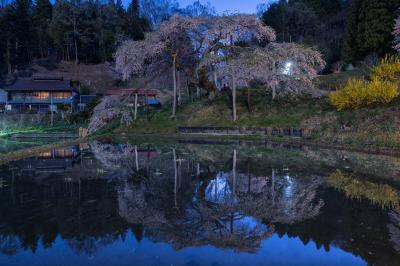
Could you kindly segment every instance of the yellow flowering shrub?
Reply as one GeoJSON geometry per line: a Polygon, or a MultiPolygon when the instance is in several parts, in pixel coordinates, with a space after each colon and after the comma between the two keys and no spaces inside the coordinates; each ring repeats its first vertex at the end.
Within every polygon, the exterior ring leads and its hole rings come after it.
{"type": "Polygon", "coordinates": [[[355,108],[359,107],[363,99],[362,95],[364,95],[365,85],[365,81],[358,79],[350,79],[345,86],[341,89],[335,92],[330,94],[329,99],[331,104],[339,111],[350,108],[355,108]]]}
{"type": "Polygon", "coordinates": [[[329,99],[331,104],[339,111],[347,109],[354,109],[371,105],[380,104],[385,104],[389,103],[399,95],[397,85],[391,81],[385,80],[381,80],[375,77],[371,82],[365,82],[364,80],[356,79],[350,79],[344,87],[340,89],[335,92],[330,94],[329,99]]]}
{"type": "Polygon", "coordinates": [[[399,95],[398,88],[396,84],[396,83],[386,80],[381,80],[377,78],[375,78],[370,82],[369,82],[366,88],[366,103],[367,105],[376,104],[387,104],[389,103],[399,95]]]}
{"type": "Polygon", "coordinates": [[[400,58],[394,55],[386,55],[381,61],[379,65],[376,66],[372,69],[371,78],[374,79],[386,80],[394,82],[398,81],[398,80],[400,76],[400,58]]]}

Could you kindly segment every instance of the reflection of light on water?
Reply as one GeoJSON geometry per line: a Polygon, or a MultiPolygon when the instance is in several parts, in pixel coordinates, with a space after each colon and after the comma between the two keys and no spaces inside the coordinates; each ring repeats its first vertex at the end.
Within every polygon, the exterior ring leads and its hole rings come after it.
{"type": "Polygon", "coordinates": [[[228,182],[228,174],[222,172],[218,174],[216,178],[210,181],[205,191],[205,196],[206,200],[212,202],[216,203],[220,203],[224,202],[228,199],[230,199],[232,195],[232,191],[228,182]]]}
{"type": "Polygon", "coordinates": [[[287,173],[284,177],[287,182],[287,186],[285,188],[285,196],[287,197],[291,197],[293,194],[293,181],[291,177],[290,177],[287,173]]]}

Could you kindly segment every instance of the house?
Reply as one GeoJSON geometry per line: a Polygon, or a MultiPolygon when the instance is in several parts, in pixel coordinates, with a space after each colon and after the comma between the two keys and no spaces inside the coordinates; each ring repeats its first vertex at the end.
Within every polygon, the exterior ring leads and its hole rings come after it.
{"type": "Polygon", "coordinates": [[[79,92],[73,88],[71,80],[64,80],[63,77],[34,77],[29,79],[19,78],[13,83],[11,85],[5,86],[4,90],[8,93],[6,107],[7,111],[15,110],[19,112],[32,111],[49,111],[51,106],[54,111],[60,108],[73,110],[73,111],[77,109],[77,104],[79,100],[79,92]]]}
{"type": "Polygon", "coordinates": [[[155,89],[125,89],[113,88],[115,89],[111,89],[107,90],[106,95],[111,96],[115,95],[120,96],[124,96],[128,97],[128,104],[134,104],[135,98],[136,93],[138,97],[138,104],[142,106],[147,105],[147,106],[156,107],[160,107],[161,105],[160,101],[157,100],[157,96],[159,93],[159,91],[155,89]]]}

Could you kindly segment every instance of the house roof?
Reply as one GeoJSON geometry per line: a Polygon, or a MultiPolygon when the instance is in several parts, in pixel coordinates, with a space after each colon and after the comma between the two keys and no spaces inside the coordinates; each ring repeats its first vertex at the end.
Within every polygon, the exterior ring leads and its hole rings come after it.
{"type": "Polygon", "coordinates": [[[21,78],[16,80],[13,84],[9,85],[4,88],[7,91],[39,91],[43,90],[60,91],[66,91],[72,90],[71,84],[71,80],[65,80],[62,78],[41,78],[23,79],[21,78]]]}

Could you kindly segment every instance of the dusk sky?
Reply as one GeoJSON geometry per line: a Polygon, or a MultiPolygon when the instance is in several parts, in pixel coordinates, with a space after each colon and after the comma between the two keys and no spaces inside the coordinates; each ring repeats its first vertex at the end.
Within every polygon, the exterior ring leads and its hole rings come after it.
{"type": "MultiPolygon", "coordinates": [[[[209,2],[214,6],[219,13],[226,11],[236,12],[237,11],[241,13],[254,13],[256,12],[256,8],[258,4],[268,2],[265,0],[210,0],[209,2]]],[[[189,4],[191,4],[196,0],[178,0],[181,6],[184,7],[189,4]]],[[[201,2],[205,3],[208,1],[206,0],[202,1],[201,2]]]]}

